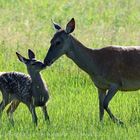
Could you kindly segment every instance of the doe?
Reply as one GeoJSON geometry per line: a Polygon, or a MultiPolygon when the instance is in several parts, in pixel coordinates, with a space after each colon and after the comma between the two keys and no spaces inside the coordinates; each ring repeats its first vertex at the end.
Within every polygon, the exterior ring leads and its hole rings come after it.
{"type": "Polygon", "coordinates": [[[100,119],[102,122],[104,114],[104,110],[106,110],[110,117],[114,122],[117,122],[122,124],[123,122],[116,117],[115,117],[111,111],[108,106],[110,101],[117,92],[119,90],[124,91],[128,91],[132,90],[132,91],[140,89],[140,47],[136,46],[132,47],[133,46],[122,47],[124,46],[108,46],[103,48],[97,49],[91,49],[86,47],[79,41],[70,34],[74,31],[75,27],[75,21],[73,17],[68,23],[65,30],[61,28],[58,24],[54,23],[54,27],[56,30],[56,32],[51,40],[51,45],[46,56],[44,60],[45,65],[49,66],[56,60],[61,56],[65,54],[65,55],[71,59],[83,70],[88,74],[94,83],[98,90],[99,100],[99,111],[100,119]]]}

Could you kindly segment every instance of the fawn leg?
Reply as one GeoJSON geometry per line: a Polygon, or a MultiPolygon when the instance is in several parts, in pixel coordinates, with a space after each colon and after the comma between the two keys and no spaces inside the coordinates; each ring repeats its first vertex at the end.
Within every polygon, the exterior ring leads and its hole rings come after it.
{"type": "Polygon", "coordinates": [[[106,94],[106,90],[100,89],[98,87],[98,91],[99,105],[99,113],[100,121],[102,121],[103,120],[104,112],[103,102],[105,98],[106,94]]]}
{"type": "Polygon", "coordinates": [[[14,125],[13,113],[17,108],[20,102],[19,100],[13,100],[8,109],[7,110],[7,114],[9,117],[9,119],[12,125],[13,124],[14,125]]]}
{"type": "Polygon", "coordinates": [[[0,119],[2,117],[2,113],[4,109],[7,105],[9,103],[8,100],[3,100],[0,104],[0,119]]]}
{"type": "Polygon", "coordinates": [[[30,104],[28,105],[27,105],[29,109],[29,111],[30,111],[32,115],[32,119],[33,123],[37,126],[37,116],[35,110],[35,106],[31,104],[30,104]]]}
{"type": "Polygon", "coordinates": [[[47,106],[46,105],[42,107],[41,106],[44,116],[45,120],[48,120],[50,122],[49,116],[47,110],[47,106]]]}
{"type": "Polygon", "coordinates": [[[112,122],[116,122],[122,124],[123,124],[123,122],[114,116],[110,109],[108,107],[109,103],[115,94],[117,93],[118,89],[119,86],[114,84],[112,85],[111,85],[105,98],[103,104],[104,108],[107,112],[112,120],[114,121],[112,122]]]}

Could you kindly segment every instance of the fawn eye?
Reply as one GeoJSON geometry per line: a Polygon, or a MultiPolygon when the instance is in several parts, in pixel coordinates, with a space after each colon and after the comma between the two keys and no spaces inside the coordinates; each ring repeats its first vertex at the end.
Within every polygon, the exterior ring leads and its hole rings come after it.
{"type": "Polygon", "coordinates": [[[33,65],[37,64],[34,62],[29,63],[32,65],[33,65]]]}

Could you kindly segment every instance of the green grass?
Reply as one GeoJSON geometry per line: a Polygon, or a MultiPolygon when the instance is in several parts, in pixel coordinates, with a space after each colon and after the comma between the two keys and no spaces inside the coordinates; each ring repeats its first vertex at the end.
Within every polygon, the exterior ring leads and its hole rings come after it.
{"type": "MultiPolygon", "coordinates": [[[[124,45],[140,45],[140,0],[106,0],[102,1],[96,0],[83,0],[79,1],[71,0],[72,1],[64,0],[55,1],[43,0],[0,0],[0,71],[18,71],[27,73],[24,65],[17,60],[15,53],[17,51],[27,56],[27,49],[30,48],[37,54],[37,58],[43,60],[46,54],[50,44],[50,40],[54,33],[51,22],[51,19],[53,19],[64,27],[69,20],[74,17],[76,21],[76,28],[73,34],[77,38],[88,47],[96,48],[103,47],[111,44],[124,45]]],[[[110,106],[114,114],[120,118],[126,123],[123,127],[112,123],[106,112],[103,125],[99,121],[98,101],[97,90],[89,78],[88,75],[83,72],[70,60],[64,56],[63,56],[49,68],[42,72],[43,77],[47,84],[50,91],[51,98],[48,105],[48,110],[52,124],[49,125],[43,121],[43,115],[40,109],[38,107],[37,112],[39,121],[37,129],[33,127],[31,120],[31,116],[25,105],[21,104],[14,114],[15,123],[15,127],[10,126],[5,110],[0,125],[0,139],[39,139],[91,139],[104,140],[108,139],[125,140],[138,140],[140,136],[139,129],[140,131],[140,96],[139,91],[124,93],[119,92],[113,99],[110,104],[110,106]]]]}

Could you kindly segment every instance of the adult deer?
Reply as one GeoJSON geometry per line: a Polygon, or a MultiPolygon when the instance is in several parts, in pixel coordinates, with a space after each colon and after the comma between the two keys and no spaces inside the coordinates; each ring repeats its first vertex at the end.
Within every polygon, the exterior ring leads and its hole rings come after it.
{"type": "Polygon", "coordinates": [[[64,54],[71,59],[83,70],[88,74],[94,83],[98,90],[99,98],[99,111],[100,119],[102,122],[104,114],[104,109],[106,110],[110,117],[114,122],[120,123],[122,124],[123,122],[114,116],[110,109],[108,108],[109,103],[118,90],[124,91],[137,90],[140,88],[140,47],[129,47],[113,46],[109,46],[104,48],[98,49],[91,49],[86,47],[80,42],[70,34],[74,31],[75,27],[75,21],[73,17],[68,23],[65,30],[62,29],[58,24],[54,23],[54,26],[57,31],[54,35],[51,41],[51,45],[46,56],[44,60],[45,65],[49,66],[56,60],[61,56],[64,54]]]}

